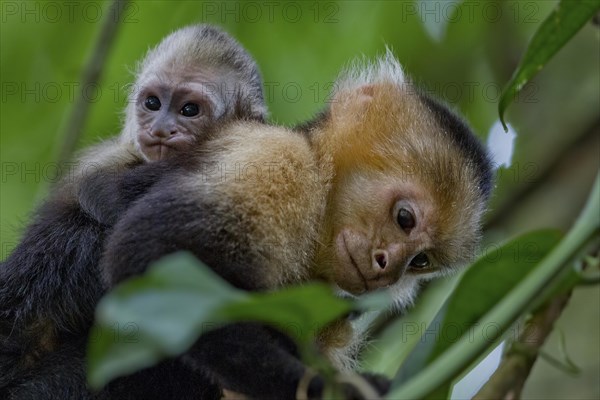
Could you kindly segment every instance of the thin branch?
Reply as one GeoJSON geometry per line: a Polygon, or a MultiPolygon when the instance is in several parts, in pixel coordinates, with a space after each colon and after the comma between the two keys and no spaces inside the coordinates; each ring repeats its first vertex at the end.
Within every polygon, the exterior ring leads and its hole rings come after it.
{"type": "Polygon", "coordinates": [[[507,400],[519,398],[523,387],[538,356],[540,350],[545,341],[552,331],[555,321],[559,318],[571,295],[571,291],[554,298],[542,308],[535,312],[529,320],[519,338],[510,346],[498,368],[474,397],[473,400],[503,399],[507,400]]]}
{"type": "MultiPolygon", "coordinates": [[[[114,0],[110,7],[101,27],[100,33],[92,54],[83,72],[81,83],[82,88],[89,87],[99,81],[102,73],[104,64],[117,32],[123,12],[127,4],[128,0],[114,0]]],[[[76,98],[66,126],[63,141],[58,159],[59,164],[65,163],[70,159],[81,136],[89,110],[90,104],[81,90],[76,98]]]]}

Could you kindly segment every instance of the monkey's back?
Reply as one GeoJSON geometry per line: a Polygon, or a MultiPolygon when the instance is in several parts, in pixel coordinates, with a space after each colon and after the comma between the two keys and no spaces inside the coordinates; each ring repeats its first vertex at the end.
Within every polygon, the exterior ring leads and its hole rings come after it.
{"type": "MultiPolygon", "coordinates": [[[[191,163],[184,157],[174,165],[184,165],[183,169],[176,166],[173,173],[165,172],[161,181],[146,195],[130,208],[116,226],[109,240],[101,268],[109,285],[141,272],[162,254],[180,250],[190,251],[233,285],[250,290],[270,289],[307,279],[324,215],[328,185],[321,175],[316,156],[304,135],[287,129],[253,122],[237,122],[226,126],[202,147],[199,153],[191,155],[191,163]],[[145,252],[132,251],[138,244],[145,252]]],[[[157,168],[164,170],[172,168],[173,162],[147,164],[142,176],[148,175],[148,169],[157,168]]]]}
{"type": "Polygon", "coordinates": [[[187,175],[180,184],[197,193],[202,202],[209,202],[214,207],[213,212],[220,216],[221,226],[213,228],[224,233],[221,240],[229,240],[230,244],[220,242],[215,248],[229,248],[240,253],[249,252],[254,265],[267,267],[265,285],[270,288],[304,280],[308,277],[308,268],[312,262],[326,202],[327,187],[320,173],[316,157],[305,136],[284,128],[249,122],[239,122],[230,125],[203,148],[202,162],[196,172],[187,175]],[[240,243],[248,245],[244,248],[230,248],[240,243]]]}

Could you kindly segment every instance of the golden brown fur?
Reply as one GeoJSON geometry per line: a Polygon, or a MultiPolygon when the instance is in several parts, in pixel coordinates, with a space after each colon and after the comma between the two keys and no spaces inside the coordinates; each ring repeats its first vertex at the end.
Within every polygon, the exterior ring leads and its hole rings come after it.
{"type": "MultiPolygon", "coordinates": [[[[488,194],[479,186],[481,176],[486,177],[485,153],[477,147],[484,162],[478,165],[468,148],[456,141],[456,136],[471,132],[448,132],[452,127],[442,126],[431,108],[404,79],[399,64],[389,54],[372,66],[346,73],[339,81],[328,113],[311,127],[307,137],[280,127],[270,127],[256,123],[233,123],[203,147],[202,159],[221,168],[211,168],[211,174],[191,174],[180,184],[190,187],[204,200],[211,199],[221,204],[223,215],[234,209],[243,224],[229,228],[240,230],[252,240],[253,248],[268,272],[265,287],[274,288],[308,279],[326,280],[347,297],[384,287],[391,292],[397,308],[405,308],[412,303],[422,281],[447,273],[472,258],[479,239],[480,220],[488,194]],[[397,223],[397,203],[410,202],[417,225],[407,233],[397,223]],[[424,268],[418,268],[411,264],[413,257],[425,251],[431,264],[424,268]],[[378,270],[375,254],[385,254],[388,264],[378,270]]],[[[353,329],[344,321],[338,321],[320,334],[319,341],[326,354],[339,369],[353,368],[356,350],[364,339],[364,333],[353,329]]]]}
{"type": "Polygon", "coordinates": [[[296,132],[278,127],[272,127],[259,123],[239,122],[226,129],[226,133],[205,144],[202,149],[202,158],[206,173],[188,176],[181,184],[193,188],[206,200],[212,199],[224,209],[233,209],[243,222],[245,235],[252,238],[253,250],[271,272],[266,278],[270,281],[265,286],[273,288],[308,279],[308,269],[318,236],[319,220],[324,212],[324,199],[328,187],[321,177],[316,158],[305,137],[296,132]],[[260,146],[250,145],[259,142],[260,146]]]}
{"type": "MultiPolygon", "coordinates": [[[[348,73],[352,79],[343,79],[333,97],[329,118],[319,127],[311,132],[312,145],[323,163],[332,162],[334,172],[323,228],[312,271],[312,276],[328,280],[338,286],[344,282],[348,288],[362,284],[353,282],[346,265],[338,261],[335,249],[335,238],[341,230],[349,226],[366,233],[368,240],[385,242],[406,241],[416,248],[427,248],[437,263],[436,267],[422,270],[408,268],[397,280],[388,285],[399,309],[409,306],[418,292],[419,282],[446,273],[469,260],[474,254],[479,238],[480,220],[485,207],[485,196],[477,185],[480,166],[470,160],[445,131],[451,128],[439,124],[412,86],[405,82],[398,65],[389,55],[365,71],[348,73]],[[396,194],[380,196],[386,190],[397,191],[399,196],[412,196],[422,209],[426,230],[414,240],[405,237],[395,224],[372,210],[390,210],[390,202],[396,194]]],[[[320,340],[328,356],[342,368],[353,368],[352,354],[365,338],[361,331],[350,335],[339,323],[328,329],[342,330],[343,334],[322,333],[320,340]]]]}
{"type": "MultiPolygon", "coordinates": [[[[480,220],[491,187],[490,164],[487,155],[467,126],[444,106],[417,92],[406,82],[399,63],[389,53],[375,64],[349,70],[337,82],[330,106],[325,113],[294,131],[257,122],[237,121],[222,125],[190,158],[182,157],[181,162],[151,163],[140,170],[168,169],[162,179],[128,209],[109,236],[101,265],[105,281],[109,287],[144,271],[151,262],[180,249],[190,251],[235,287],[248,290],[269,290],[314,279],[327,282],[342,296],[355,297],[377,289],[389,290],[398,309],[411,305],[422,281],[447,273],[472,258],[479,236],[480,220]]],[[[286,338],[285,351],[277,347],[271,351],[262,350],[275,335],[255,326],[235,327],[239,329],[222,344],[219,336],[203,335],[188,358],[223,378],[221,387],[257,396],[273,383],[274,393],[293,391],[307,382],[319,394],[319,377],[304,379],[306,372],[286,338]],[[232,350],[238,352],[235,362],[242,366],[233,377],[223,370],[231,367],[213,359],[232,350]],[[274,374],[271,382],[256,381],[256,373],[274,374]]],[[[363,315],[357,322],[337,321],[320,333],[317,344],[338,369],[354,368],[357,353],[365,339],[363,315]]]]}

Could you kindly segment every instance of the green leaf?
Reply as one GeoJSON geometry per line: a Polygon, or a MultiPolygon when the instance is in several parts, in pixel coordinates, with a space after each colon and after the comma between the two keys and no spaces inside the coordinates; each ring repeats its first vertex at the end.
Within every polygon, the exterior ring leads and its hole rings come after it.
{"type": "MultiPolygon", "coordinates": [[[[531,271],[552,249],[560,240],[562,236],[559,231],[545,230],[526,234],[509,242],[500,248],[490,252],[471,267],[463,277],[448,302],[445,315],[435,334],[436,340],[433,350],[429,354],[426,364],[429,364],[455,343],[463,336],[469,334],[477,322],[481,318],[531,271]]],[[[427,397],[431,399],[449,398],[451,393],[452,381],[447,381],[427,397]]],[[[473,338],[473,340],[480,340],[489,341],[490,346],[494,345],[499,332],[504,331],[507,327],[496,324],[489,324],[491,332],[490,337],[473,338]]]]}
{"type": "Polygon", "coordinates": [[[350,303],[334,296],[326,284],[309,284],[272,293],[249,293],[234,288],[188,253],[179,253],[164,258],[151,266],[145,275],[131,279],[121,284],[101,300],[96,311],[96,322],[91,332],[88,353],[88,379],[92,387],[100,388],[112,379],[155,364],[163,358],[180,354],[189,348],[203,332],[217,328],[223,324],[238,321],[257,320],[271,324],[281,329],[302,343],[308,343],[319,329],[332,320],[350,311],[350,303]]]}
{"type": "MultiPolygon", "coordinates": [[[[438,318],[429,328],[410,356],[410,362],[406,362],[398,372],[394,384],[398,385],[407,380],[423,369],[462,337],[469,334],[479,319],[483,316],[511,291],[550,251],[559,241],[561,237],[559,232],[552,230],[544,230],[525,234],[491,251],[487,251],[485,255],[477,260],[463,275],[457,286],[448,299],[438,318]]],[[[494,334],[506,328],[502,326],[490,326],[494,334]]],[[[472,340],[490,340],[490,346],[496,338],[495,334],[492,340],[485,337],[477,337],[472,340]]],[[[448,392],[449,386],[444,386],[437,395],[448,392]]]]}
{"type": "Polygon", "coordinates": [[[445,317],[440,327],[441,331],[429,361],[434,359],[460,338],[453,335],[457,330],[452,327],[459,327],[459,332],[466,334],[483,315],[495,305],[527,275],[552,249],[562,239],[562,234],[555,230],[543,230],[527,233],[510,241],[499,248],[491,250],[471,266],[469,270],[465,273],[455,290],[448,300],[448,305],[445,317]]]}
{"type": "Polygon", "coordinates": [[[568,0],[561,0],[555,9],[542,24],[534,35],[520,64],[502,94],[499,104],[499,116],[505,130],[508,131],[504,118],[505,110],[522,89],[565,44],[573,36],[600,10],[600,0],[582,0],[578,1],[568,0]]]}
{"type": "Polygon", "coordinates": [[[275,326],[293,337],[296,341],[305,344],[311,341],[319,330],[334,319],[350,311],[351,303],[334,296],[329,286],[322,284],[305,284],[307,285],[290,287],[279,291],[265,294],[252,294],[245,302],[233,302],[225,307],[220,311],[225,320],[229,322],[258,320],[275,326]]]}

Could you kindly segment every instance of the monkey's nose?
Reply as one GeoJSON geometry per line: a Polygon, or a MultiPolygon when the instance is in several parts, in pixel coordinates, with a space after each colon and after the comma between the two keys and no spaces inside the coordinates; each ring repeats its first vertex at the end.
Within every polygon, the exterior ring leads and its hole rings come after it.
{"type": "Polygon", "coordinates": [[[164,139],[168,138],[177,134],[177,130],[174,128],[168,129],[170,128],[160,128],[156,129],[151,130],[151,136],[158,138],[164,139]]]}
{"type": "Polygon", "coordinates": [[[389,257],[387,251],[383,250],[375,250],[373,253],[373,266],[377,271],[377,269],[384,270],[388,264],[389,257]]]}

